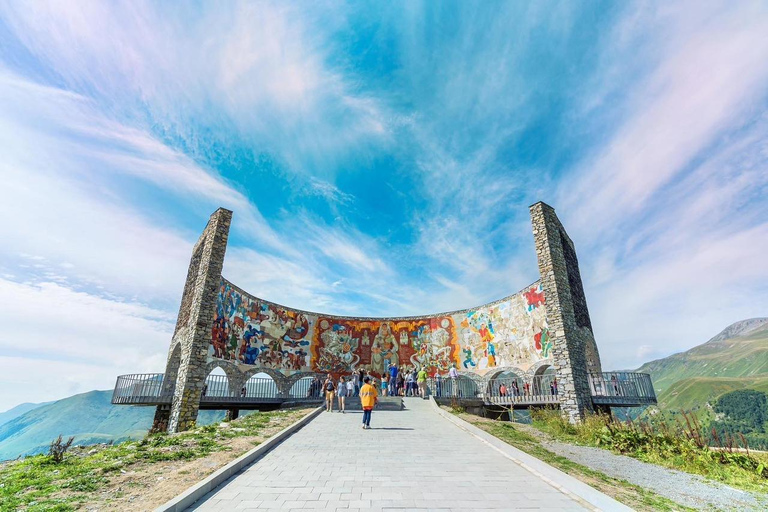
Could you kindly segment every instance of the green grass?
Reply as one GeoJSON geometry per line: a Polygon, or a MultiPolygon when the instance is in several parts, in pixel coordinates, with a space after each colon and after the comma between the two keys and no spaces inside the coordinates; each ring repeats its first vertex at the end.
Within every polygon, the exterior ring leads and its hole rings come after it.
{"type": "Polygon", "coordinates": [[[93,448],[70,449],[63,462],[55,464],[48,455],[32,456],[0,466],[0,511],[7,512],[18,510],[37,511],[68,511],[91,498],[91,494],[108,486],[111,475],[147,463],[190,460],[206,456],[215,451],[230,450],[225,441],[238,437],[257,436],[269,425],[287,425],[295,416],[295,409],[251,414],[231,423],[229,428],[221,428],[217,425],[209,425],[178,434],[152,434],[139,441],[129,441],[98,449],[93,454],[87,455],[93,448]]]}
{"type": "Polygon", "coordinates": [[[533,426],[559,440],[579,444],[600,447],[647,462],[670,468],[701,475],[737,488],[764,493],[768,492],[768,458],[760,454],[730,453],[726,451],[711,451],[701,440],[705,434],[694,425],[663,422],[613,422],[608,425],[605,417],[590,415],[580,425],[572,425],[560,416],[559,411],[548,410],[532,413],[533,426]]]}
{"type": "Polygon", "coordinates": [[[690,510],[690,509],[641,487],[622,480],[610,477],[600,472],[581,465],[548,450],[534,437],[527,433],[522,431],[513,424],[506,422],[483,419],[469,415],[461,415],[462,418],[501,440],[549,464],[586,483],[619,501],[637,510],[669,511],[690,510]]]}

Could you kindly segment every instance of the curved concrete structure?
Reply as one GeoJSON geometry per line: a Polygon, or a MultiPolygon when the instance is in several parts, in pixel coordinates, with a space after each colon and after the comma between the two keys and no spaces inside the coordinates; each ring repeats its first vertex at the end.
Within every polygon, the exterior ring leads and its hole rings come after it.
{"type": "Polygon", "coordinates": [[[472,378],[517,377],[530,381],[547,371],[561,410],[574,422],[593,406],[589,375],[602,372],[585,298],[574,246],[551,206],[539,202],[530,207],[540,278],[520,291],[497,301],[464,310],[420,316],[388,318],[345,317],[294,309],[253,296],[221,276],[232,212],[220,208],[214,213],[194,249],[160,394],[173,397],[172,404],[158,406],[154,429],[184,430],[194,423],[207,375],[218,366],[226,373],[230,389],[238,391],[251,376],[263,372],[274,378],[280,394],[287,395],[292,385],[305,376],[320,373],[347,374],[362,368],[379,377],[389,365],[426,368],[430,376],[445,375],[452,366],[472,378]]]}

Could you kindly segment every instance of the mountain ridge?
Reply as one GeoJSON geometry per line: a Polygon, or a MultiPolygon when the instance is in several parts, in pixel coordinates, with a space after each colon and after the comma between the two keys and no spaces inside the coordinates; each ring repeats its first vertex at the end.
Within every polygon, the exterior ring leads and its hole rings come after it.
{"type": "MultiPolygon", "coordinates": [[[[75,436],[75,444],[91,444],[140,438],[144,436],[152,425],[155,408],[111,404],[112,390],[101,391],[95,390],[69,397],[34,408],[0,425],[0,461],[47,451],[50,442],[60,434],[64,437],[75,436]]],[[[198,424],[203,425],[217,421],[224,417],[224,411],[199,411],[198,424]]]]}

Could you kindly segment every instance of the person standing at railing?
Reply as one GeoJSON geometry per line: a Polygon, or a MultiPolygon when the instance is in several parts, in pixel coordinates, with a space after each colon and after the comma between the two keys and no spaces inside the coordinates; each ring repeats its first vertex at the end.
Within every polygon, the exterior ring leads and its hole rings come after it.
{"type": "Polygon", "coordinates": [[[243,385],[241,389],[240,396],[244,398],[245,397],[247,396],[247,389],[245,385],[243,385]]]}
{"type": "Polygon", "coordinates": [[[518,397],[519,395],[519,387],[516,379],[513,379],[511,385],[513,397],[518,397]]]}
{"type": "Polygon", "coordinates": [[[499,387],[499,396],[502,397],[506,397],[507,393],[507,389],[503,382],[499,387]]]}
{"type": "Polygon", "coordinates": [[[456,364],[454,362],[449,370],[449,376],[451,383],[451,391],[453,397],[457,396],[457,388],[458,372],[456,368],[456,364]]]}
{"type": "Polygon", "coordinates": [[[334,398],[336,387],[333,381],[331,373],[330,375],[329,373],[323,385],[323,388],[325,392],[326,406],[327,412],[333,412],[333,406],[334,398]]]}
{"type": "Polygon", "coordinates": [[[550,384],[551,394],[551,395],[556,396],[558,395],[558,386],[556,378],[553,378],[550,384]]]}
{"type": "Polygon", "coordinates": [[[616,396],[620,396],[619,387],[619,383],[616,374],[611,375],[611,382],[616,396]]]}
{"type": "Polygon", "coordinates": [[[529,382],[525,382],[523,388],[525,397],[526,396],[530,396],[530,384],[529,382]]]}
{"type": "Polygon", "coordinates": [[[434,380],[436,396],[438,398],[442,396],[442,379],[441,374],[437,373],[434,380]]]}

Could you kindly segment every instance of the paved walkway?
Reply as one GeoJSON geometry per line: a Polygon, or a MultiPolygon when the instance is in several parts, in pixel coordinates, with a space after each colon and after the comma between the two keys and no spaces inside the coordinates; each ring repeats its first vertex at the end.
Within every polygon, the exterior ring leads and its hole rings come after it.
{"type": "Polygon", "coordinates": [[[193,510],[206,511],[272,509],[295,510],[319,509],[351,512],[355,510],[391,511],[416,510],[585,510],[580,504],[476,438],[439,416],[428,402],[407,398],[405,411],[374,411],[371,430],[361,430],[361,412],[323,413],[260,460],[205,497],[193,510]]]}

